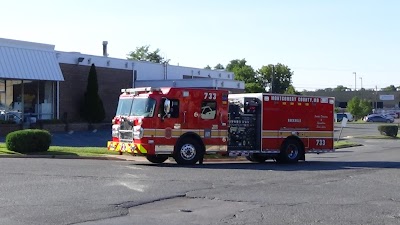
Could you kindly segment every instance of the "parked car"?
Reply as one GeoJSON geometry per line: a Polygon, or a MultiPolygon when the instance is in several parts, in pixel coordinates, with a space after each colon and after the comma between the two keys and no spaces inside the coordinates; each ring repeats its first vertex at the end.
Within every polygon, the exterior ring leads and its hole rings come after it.
{"type": "Polygon", "coordinates": [[[335,117],[337,122],[341,122],[345,116],[347,118],[349,122],[352,122],[353,120],[353,115],[351,113],[345,112],[347,113],[336,113],[336,117],[335,117]]]}
{"type": "Polygon", "coordinates": [[[392,123],[394,122],[394,118],[392,117],[386,117],[382,115],[372,114],[367,116],[364,119],[364,121],[369,122],[377,122],[392,123]]]}
{"type": "Polygon", "coordinates": [[[386,113],[384,114],[387,118],[388,117],[398,118],[399,117],[397,113],[386,113]]]}

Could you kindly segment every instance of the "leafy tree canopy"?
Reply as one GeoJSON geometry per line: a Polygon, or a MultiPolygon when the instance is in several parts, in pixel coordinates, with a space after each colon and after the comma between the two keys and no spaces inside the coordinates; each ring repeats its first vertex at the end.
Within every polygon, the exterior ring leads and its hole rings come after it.
{"type": "Polygon", "coordinates": [[[291,84],[291,78],[293,74],[293,73],[289,67],[283,64],[279,63],[275,65],[271,64],[267,66],[263,66],[257,71],[259,75],[259,79],[264,87],[265,89],[268,85],[271,88],[273,93],[285,93],[291,84]]]}
{"type": "Polygon", "coordinates": [[[214,69],[217,70],[224,70],[225,69],[223,65],[219,63],[215,66],[214,65],[214,69]]]}
{"type": "Polygon", "coordinates": [[[160,55],[160,49],[157,48],[156,50],[152,51],[148,50],[150,49],[150,46],[148,45],[143,45],[145,46],[138,47],[134,50],[136,51],[132,51],[127,55],[127,59],[130,60],[146,61],[158,63],[167,63],[170,61],[160,55]]]}
{"type": "Polygon", "coordinates": [[[289,86],[285,92],[283,93],[288,94],[301,95],[301,93],[295,90],[295,89],[293,85],[289,85],[289,86]]]}
{"type": "Polygon", "coordinates": [[[237,80],[244,81],[245,83],[245,91],[248,93],[261,92],[265,92],[265,90],[262,84],[258,78],[255,71],[251,66],[246,64],[248,62],[244,59],[234,59],[236,60],[231,60],[229,64],[226,66],[226,70],[235,74],[235,79],[237,80]]]}
{"type": "Polygon", "coordinates": [[[342,85],[339,85],[332,90],[334,91],[346,91],[350,89],[342,85]]]}
{"type": "Polygon", "coordinates": [[[381,89],[381,91],[397,91],[397,88],[393,85],[391,85],[387,87],[381,89]]]}
{"type": "Polygon", "coordinates": [[[352,114],[353,114],[356,119],[358,118],[362,118],[364,116],[368,115],[372,110],[371,102],[364,99],[360,99],[359,97],[355,96],[348,102],[347,106],[347,110],[352,114]]]}

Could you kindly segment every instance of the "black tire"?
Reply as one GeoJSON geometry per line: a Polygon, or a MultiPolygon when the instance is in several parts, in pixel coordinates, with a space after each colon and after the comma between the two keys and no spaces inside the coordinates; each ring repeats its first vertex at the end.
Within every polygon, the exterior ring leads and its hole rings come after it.
{"type": "Polygon", "coordinates": [[[297,140],[293,140],[289,139],[284,142],[280,151],[279,157],[276,160],[277,162],[282,163],[297,163],[304,153],[304,151],[301,146],[299,142],[297,140]]]}
{"type": "Polygon", "coordinates": [[[200,144],[195,140],[192,138],[185,138],[181,140],[180,140],[175,147],[173,157],[178,164],[183,165],[192,165],[197,163],[204,155],[204,151],[200,144]]]}
{"type": "Polygon", "coordinates": [[[161,163],[165,162],[168,158],[168,155],[146,155],[146,159],[151,162],[154,163],[161,163]]]}
{"type": "Polygon", "coordinates": [[[246,156],[246,159],[252,162],[260,163],[264,163],[268,158],[268,157],[258,154],[249,154],[249,156],[246,156]]]}

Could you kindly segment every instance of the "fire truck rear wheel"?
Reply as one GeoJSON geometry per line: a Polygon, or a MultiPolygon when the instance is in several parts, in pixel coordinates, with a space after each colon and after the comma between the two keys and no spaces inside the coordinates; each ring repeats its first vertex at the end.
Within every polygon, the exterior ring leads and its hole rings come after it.
{"type": "Polygon", "coordinates": [[[151,162],[154,163],[161,163],[165,162],[168,158],[168,155],[146,155],[146,159],[151,162]]]}
{"type": "Polygon", "coordinates": [[[290,140],[286,140],[283,145],[279,155],[277,159],[276,160],[277,162],[286,163],[297,163],[302,156],[303,152],[303,150],[300,144],[297,140],[289,139],[290,140]]]}
{"type": "Polygon", "coordinates": [[[181,140],[180,140],[176,146],[175,149],[173,156],[175,160],[178,164],[185,165],[189,165],[196,164],[203,155],[204,154],[200,144],[195,140],[191,138],[185,138],[181,140]]]}

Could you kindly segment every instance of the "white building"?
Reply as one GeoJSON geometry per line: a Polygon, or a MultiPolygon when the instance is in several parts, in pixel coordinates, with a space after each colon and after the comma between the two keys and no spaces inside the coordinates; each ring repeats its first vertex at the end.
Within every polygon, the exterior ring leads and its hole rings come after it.
{"type": "Polygon", "coordinates": [[[80,105],[86,88],[88,75],[91,65],[95,64],[98,78],[99,92],[106,110],[106,121],[110,120],[115,112],[118,97],[122,88],[151,86],[156,87],[166,86],[218,88],[229,89],[236,93],[244,90],[244,82],[234,80],[234,76],[232,72],[194,68],[115,58],[107,57],[107,46],[103,43],[103,56],[88,55],[77,52],[69,52],[55,51],[53,45],[6,39],[0,38],[0,112],[0,120],[16,120],[20,118],[27,122],[33,122],[39,119],[66,119],[70,121],[79,121],[80,105]]]}

